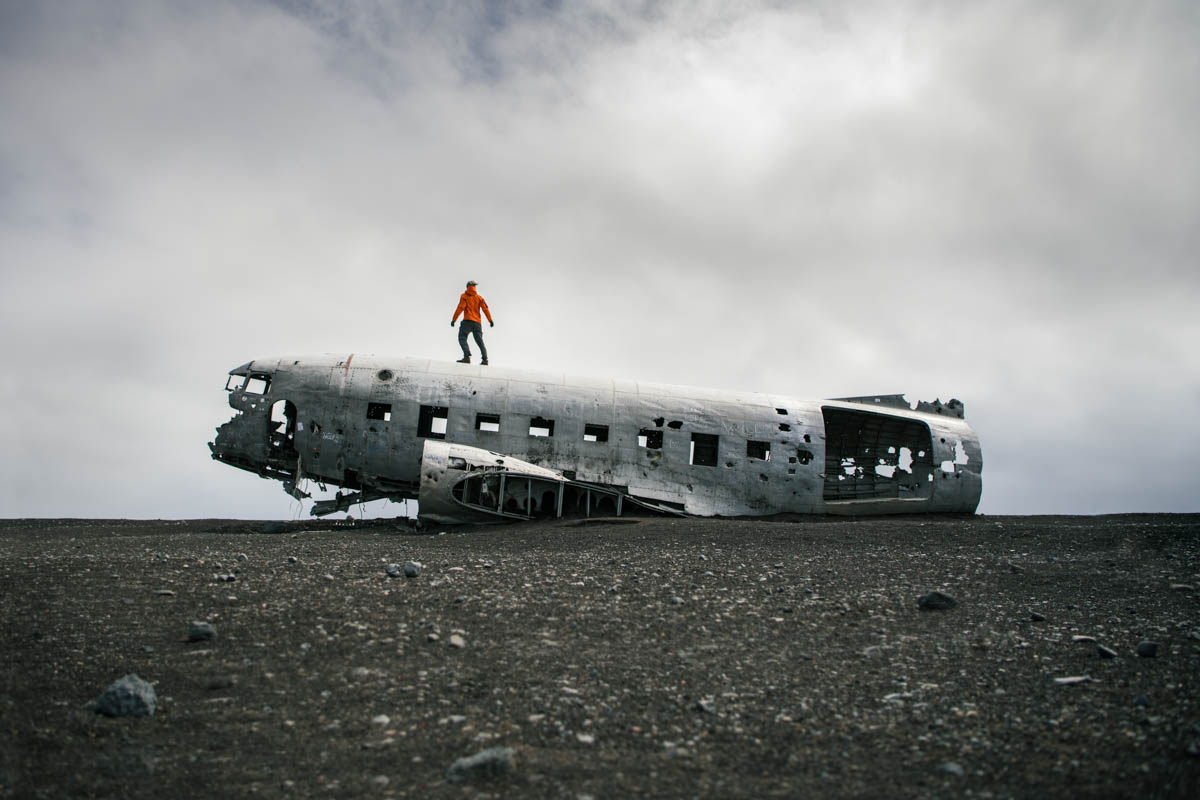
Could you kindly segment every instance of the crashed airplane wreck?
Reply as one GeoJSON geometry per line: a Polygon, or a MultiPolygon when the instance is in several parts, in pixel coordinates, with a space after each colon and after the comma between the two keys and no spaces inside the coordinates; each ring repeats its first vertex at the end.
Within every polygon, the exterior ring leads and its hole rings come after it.
{"type": "Polygon", "coordinates": [[[231,370],[225,387],[236,416],[219,427],[210,448],[216,460],[279,482],[297,500],[309,497],[300,487],[305,480],[350,491],[312,504],[311,515],[322,516],[375,500],[418,500],[420,516],[444,523],[479,523],[570,516],[618,516],[634,512],[705,516],[764,516],[784,513],[854,515],[943,512],[974,513],[980,499],[982,459],[978,437],[965,421],[963,404],[956,400],[909,403],[900,395],[804,400],[789,397],[562,375],[419,359],[350,355],[256,360],[231,370]]]}

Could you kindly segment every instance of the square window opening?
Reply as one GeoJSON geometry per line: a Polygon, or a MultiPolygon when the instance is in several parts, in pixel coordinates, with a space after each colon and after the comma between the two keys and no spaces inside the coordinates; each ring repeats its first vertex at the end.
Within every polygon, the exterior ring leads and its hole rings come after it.
{"type": "Polygon", "coordinates": [[[608,426],[604,425],[590,424],[585,424],[583,437],[585,442],[590,442],[603,443],[608,441],[609,431],[608,426]]]}
{"type": "Polygon", "coordinates": [[[418,423],[418,436],[428,438],[442,439],[446,438],[448,411],[446,407],[421,405],[418,423]]]}
{"type": "Polygon", "coordinates": [[[717,466],[719,436],[711,434],[693,433],[690,444],[690,464],[701,466],[717,466]]]}
{"type": "Polygon", "coordinates": [[[496,414],[477,413],[475,424],[476,430],[483,432],[499,432],[500,428],[500,416],[496,414]]]}
{"type": "Polygon", "coordinates": [[[762,441],[747,441],[747,458],[756,459],[770,461],[770,443],[762,441]]]}
{"type": "Polygon", "coordinates": [[[663,443],[663,431],[659,429],[640,429],[638,436],[638,446],[649,449],[662,449],[663,443]]]}
{"type": "Polygon", "coordinates": [[[266,395],[270,385],[270,375],[252,374],[247,381],[243,390],[245,394],[266,395]]]}
{"type": "Polygon", "coordinates": [[[554,421],[537,416],[530,419],[529,435],[533,437],[552,437],[554,429],[554,421]]]}
{"type": "Polygon", "coordinates": [[[367,408],[367,419],[391,422],[392,406],[390,403],[385,403],[369,402],[367,408]]]}

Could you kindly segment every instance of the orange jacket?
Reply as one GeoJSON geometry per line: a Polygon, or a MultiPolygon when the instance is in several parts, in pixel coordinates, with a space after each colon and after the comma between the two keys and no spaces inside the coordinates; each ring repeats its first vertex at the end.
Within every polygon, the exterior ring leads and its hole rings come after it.
{"type": "Polygon", "coordinates": [[[452,323],[456,322],[461,313],[465,320],[481,323],[480,308],[487,317],[488,321],[492,323],[492,318],[487,304],[483,297],[478,294],[475,286],[468,286],[462,294],[458,305],[452,318],[452,323]]]}

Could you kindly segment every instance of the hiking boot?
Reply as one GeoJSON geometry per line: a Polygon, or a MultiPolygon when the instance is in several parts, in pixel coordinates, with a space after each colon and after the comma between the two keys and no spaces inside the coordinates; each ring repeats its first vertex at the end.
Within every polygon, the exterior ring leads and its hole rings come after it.
{"type": "Polygon", "coordinates": [[[456,363],[470,364],[471,363],[470,358],[470,356],[465,356],[461,359],[459,359],[456,363]]]}
{"type": "Polygon", "coordinates": [[[480,365],[488,365],[488,361],[485,357],[482,361],[481,359],[480,365]]]}

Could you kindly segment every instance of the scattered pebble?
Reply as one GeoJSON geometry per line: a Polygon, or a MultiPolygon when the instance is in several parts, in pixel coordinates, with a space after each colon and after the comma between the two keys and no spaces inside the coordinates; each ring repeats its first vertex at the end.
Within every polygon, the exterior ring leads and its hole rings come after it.
{"type": "Polygon", "coordinates": [[[398,578],[402,576],[403,572],[401,566],[397,564],[389,564],[385,569],[385,573],[392,578],[398,578]]]}
{"type": "Polygon", "coordinates": [[[1102,644],[1097,644],[1097,650],[1098,654],[1101,658],[1108,659],[1116,658],[1118,656],[1118,652],[1102,644]]]}
{"type": "Polygon", "coordinates": [[[418,562],[410,561],[406,561],[403,567],[405,577],[412,578],[419,576],[423,569],[423,565],[418,562]]]}
{"type": "Polygon", "coordinates": [[[940,771],[960,777],[965,776],[965,771],[962,766],[954,762],[946,762],[941,765],[940,771]]]}
{"type": "Polygon", "coordinates": [[[458,759],[448,769],[446,773],[447,780],[455,783],[467,781],[491,779],[512,773],[515,769],[515,751],[509,747],[493,747],[471,756],[458,759]]]}
{"type": "Polygon", "coordinates": [[[98,698],[96,710],[100,713],[112,717],[136,717],[151,716],[156,712],[157,698],[154,687],[134,674],[128,674],[109,685],[98,698]]]}
{"type": "Polygon", "coordinates": [[[455,648],[462,648],[466,646],[466,641],[460,634],[452,634],[448,640],[448,646],[455,648]]]}
{"type": "Polygon", "coordinates": [[[1136,649],[1136,653],[1139,657],[1148,658],[1154,658],[1158,655],[1159,643],[1151,641],[1144,641],[1139,643],[1136,649]]]}
{"type": "Polygon", "coordinates": [[[1035,622],[1045,621],[1046,617],[1038,612],[1034,611],[1030,611],[1030,619],[1035,622]]]}
{"type": "Polygon", "coordinates": [[[194,621],[188,624],[187,639],[189,642],[210,641],[216,638],[216,631],[214,627],[207,622],[201,621],[194,621]]]}
{"type": "Polygon", "coordinates": [[[947,610],[955,608],[958,604],[956,599],[939,591],[932,591],[918,598],[918,605],[921,610],[947,610]]]}
{"type": "Polygon", "coordinates": [[[389,716],[385,714],[378,714],[371,719],[371,723],[380,727],[387,726],[391,721],[389,716]]]}

